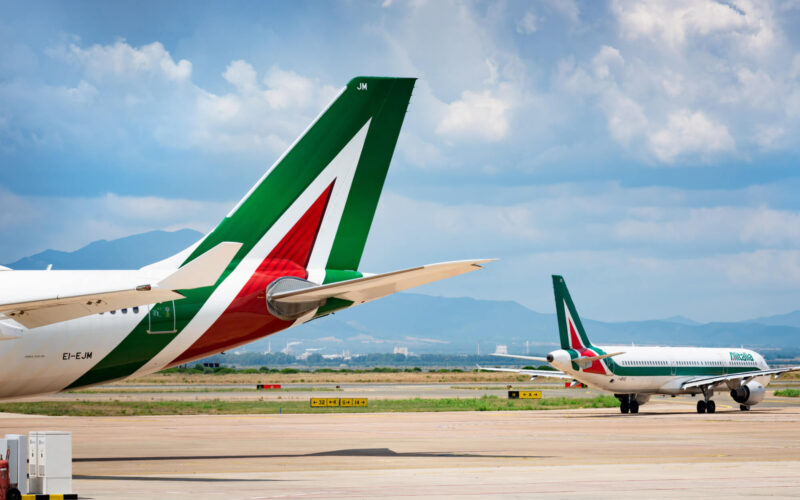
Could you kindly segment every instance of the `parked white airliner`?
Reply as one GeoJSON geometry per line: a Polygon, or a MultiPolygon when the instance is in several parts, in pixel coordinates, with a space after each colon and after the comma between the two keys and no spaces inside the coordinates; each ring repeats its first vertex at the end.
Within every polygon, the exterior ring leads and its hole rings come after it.
{"type": "Polygon", "coordinates": [[[327,108],[211,233],[183,252],[160,262],[133,271],[15,271],[0,267],[0,399],[55,392],[153,372],[224,351],[305,322],[412,287],[479,269],[484,260],[450,262],[370,276],[358,271],[360,260],[415,81],[411,78],[358,77],[351,80],[327,108]]]}
{"type": "Polygon", "coordinates": [[[478,367],[490,371],[503,371],[527,374],[533,377],[544,376],[571,379],[602,390],[612,392],[620,401],[621,413],[638,413],[639,406],[647,402],[653,394],[702,394],[703,398],[697,402],[697,413],[715,413],[716,405],[712,398],[715,390],[730,391],[730,395],[744,412],[763,400],[766,386],[772,378],[786,372],[800,370],[800,366],[771,369],[761,355],[751,350],[738,348],[593,346],[588,339],[563,278],[554,274],[553,283],[561,347],[544,357],[501,354],[495,355],[550,363],[557,371],[478,367]]]}

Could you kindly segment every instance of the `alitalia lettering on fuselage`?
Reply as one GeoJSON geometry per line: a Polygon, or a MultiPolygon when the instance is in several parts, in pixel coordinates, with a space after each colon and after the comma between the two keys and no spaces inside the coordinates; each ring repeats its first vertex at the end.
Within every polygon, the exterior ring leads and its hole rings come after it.
{"type": "Polygon", "coordinates": [[[754,358],[752,354],[748,353],[730,352],[730,360],[733,361],[754,361],[754,358]]]}

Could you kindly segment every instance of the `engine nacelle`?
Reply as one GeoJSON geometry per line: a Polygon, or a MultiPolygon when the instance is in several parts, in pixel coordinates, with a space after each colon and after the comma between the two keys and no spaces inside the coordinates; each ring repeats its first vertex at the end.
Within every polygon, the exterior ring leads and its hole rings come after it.
{"type": "Polygon", "coordinates": [[[314,283],[297,277],[288,276],[279,278],[268,285],[266,289],[266,302],[267,308],[270,314],[280,319],[288,321],[293,321],[308,313],[313,311],[325,304],[326,300],[295,303],[282,302],[276,301],[273,297],[274,294],[283,292],[299,290],[319,286],[314,283]]]}
{"type": "Polygon", "coordinates": [[[751,381],[730,392],[730,394],[733,400],[743,405],[748,406],[754,405],[759,403],[764,399],[765,393],[765,389],[763,385],[756,381],[751,381]]]}
{"type": "Polygon", "coordinates": [[[570,354],[566,350],[560,349],[551,352],[546,356],[546,360],[553,366],[558,369],[562,371],[566,371],[572,369],[572,360],[570,354]]]}
{"type": "Polygon", "coordinates": [[[649,401],[652,395],[648,394],[638,393],[634,395],[637,402],[639,405],[643,405],[649,401]]]}

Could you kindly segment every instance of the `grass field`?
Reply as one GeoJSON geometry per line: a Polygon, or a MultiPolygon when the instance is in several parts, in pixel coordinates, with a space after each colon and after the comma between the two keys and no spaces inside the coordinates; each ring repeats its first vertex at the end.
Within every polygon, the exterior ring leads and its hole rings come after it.
{"type": "Polygon", "coordinates": [[[311,408],[308,401],[225,401],[221,400],[199,401],[65,401],[0,403],[0,412],[4,412],[58,416],[117,416],[162,415],[227,414],[325,413],[409,412],[476,411],[534,410],[615,407],[620,404],[614,396],[603,396],[592,398],[549,398],[537,400],[511,400],[490,396],[478,398],[468,398],[379,400],[369,401],[369,407],[341,408],[311,408]]]}
{"type": "Polygon", "coordinates": [[[776,390],[774,393],[775,396],[790,397],[800,397],[800,389],[784,389],[782,390],[776,390]]]}
{"type": "MultiPolygon", "coordinates": [[[[469,383],[478,386],[490,383],[516,384],[530,381],[530,376],[499,372],[477,372],[473,371],[453,372],[424,371],[372,372],[368,371],[354,372],[329,371],[288,373],[191,373],[161,372],[116,382],[115,386],[148,384],[159,385],[189,384],[196,385],[223,384],[336,384],[377,383],[422,384],[441,383],[458,384],[469,383]]],[[[800,373],[787,373],[777,380],[794,381],[800,378],[800,373]]],[[[537,378],[536,382],[555,382],[564,383],[562,379],[537,378]]]]}
{"type": "MultiPolygon", "coordinates": [[[[423,384],[438,383],[514,383],[530,381],[530,377],[511,373],[489,372],[451,372],[447,373],[431,372],[401,372],[395,373],[369,372],[365,373],[343,372],[302,372],[300,373],[242,373],[222,374],[158,373],[116,382],[115,385],[164,384],[260,384],[289,384],[293,383],[320,384],[385,383],[423,384]]],[[[537,381],[551,381],[559,379],[537,379],[537,381]]]]}
{"type": "Polygon", "coordinates": [[[87,389],[64,391],[68,394],[136,394],[143,393],[152,394],[175,393],[213,393],[217,392],[246,393],[266,392],[270,393],[291,392],[342,392],[343,389],[331,387],[282,387],[281,389],[257,390],[254,385],[251,387],[231,388],[227,387],[222,388],[216,387],[200,387],[194,388],[178,387],[172,388],[168,387],[154,386],[150,388],[117,386],[109,387],[100,387],[93,389],[87,389]]]}

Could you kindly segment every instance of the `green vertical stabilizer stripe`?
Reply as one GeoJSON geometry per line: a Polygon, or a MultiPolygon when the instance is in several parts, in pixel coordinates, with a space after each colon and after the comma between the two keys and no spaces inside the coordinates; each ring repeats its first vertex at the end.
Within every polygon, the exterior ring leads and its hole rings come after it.
{"type": "Polygon", "coordinates": [[[564,304],[566,303],[578,333],[583,344],[587,347],[593,346],[589,340],[562,276],[557,275],[553,275],[552,278],[556,308],[558,323],[560,340],[562,349],[570,349],[569,334],[566,315],[564,309],[564,304]]]}
{"type": "MultiPolygon", "coordinates": [[[[187,298],[175,302],[178,335],[201,308],[218,284],[228,276],[268,230],[368,121],[372,119],[364,147],[373,161],[360,161],[353,184],[358,187],[357,195],[349,195],[346,206],[347,224],[353,226],[342,238],[356,240],[348,249],[358,253],[357,259],[337,258],[344,266],[357,265],[367,236],[358,230],[368,231],[390,160],[415,79],[409,78],[358,77],[351,80],[340,95],[253,190],[248,197],[205,238],[185,262],[190,261],[224,241],[241,242],[242,247],[214,287],[195,290],[181,291],[187,298]],[[352,213],[360,209],[365,210],[363,214],[352,213]]],[[[160,352],[174,338],[176,334],[147,334],[148,319],[146,314],[143,319],[123,341],[84,375],[71,384],[69,388],[90,385],[129,376],[160,352]]],[[[338,252],[346,253],[348,245],[339,241],[340,237],[338,232],[334,245],[338,252]]],[[[345,270],[352,267],[336,267],[345,270]]]]}
{"type": "Polygon", "coordinates": [[[360,262],[374,215],[408,105],[415,81],[414,79],[394,79],[384,83],[391,87],[388,98],[382,101],[380,106],[375,112],[356,171],[326,267],[327,269],[348,270],[357,270],[360,262]]]}

